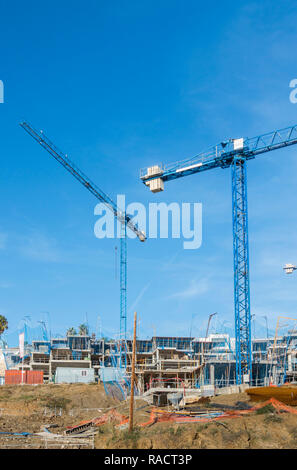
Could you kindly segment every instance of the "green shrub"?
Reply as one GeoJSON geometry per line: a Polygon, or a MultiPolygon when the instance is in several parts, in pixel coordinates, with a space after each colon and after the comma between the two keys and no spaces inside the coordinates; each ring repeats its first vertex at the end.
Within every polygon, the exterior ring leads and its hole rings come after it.
{"type": "Polygon", "coordinates": [[[275,409],[271,404],[268,404],[263,407],[256,410],[256,414],[259,415],[264,414],[275,413],[276,410],[275,409]]]}
{"type": "Polygon", "coordinates": [[[123,432],[122,437],[125,440],[130,440],[130,439],[134,440],[139,438],[140,434],[140,433],[139,429],[133,429],[132,431],[126,430],[123,432]]]}
{"type": "Polygon", "coordinates": [[[49,399],[48,399],[46,403],[45,404],[48,408],[53,409],[57,408],[56,409],[60,408],[64,410],[67,408],[67,404],[70,403],[70,400],[64,397],[53,397],[49,399]]]}
{"type": "Polygon", "coordinates": [[[275,414],[271,415],[269,415],[265,417],[264,422],[268,424],[271,423],[279,423],[283,421],[281,417],[280,417],[275,414]]]}

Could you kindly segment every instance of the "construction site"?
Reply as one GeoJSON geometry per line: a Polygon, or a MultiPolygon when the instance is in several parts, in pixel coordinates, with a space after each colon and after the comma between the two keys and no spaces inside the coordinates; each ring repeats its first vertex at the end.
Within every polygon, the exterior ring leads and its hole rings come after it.
{"type": "MultiPolygon", "coordinates": [[[[87,325],[81,325],[78,334],[74,328],[69,328],[64,336],[52,337],[45,322],[40,321],[42,337],[29,342],[27,323],[19,334],[19,347],[11,348],[2,336],[0,362],[0,397],[2,430],[0,436],[3,446],[17,445],[18,439],[28,447],[39,443],[39,447],[59,446],[63,448],[99,447],[103,445],[98,436],[110,424],[117,430],[128,430],[133,437],[131,445],[138,446],[133,429],[146,429],[161,423],[165,426],[172,422],[180,426],[184,423],[219,423],[228,418],[251,419],[255,415],[268,412],[273,427],[281,419],[276,414],[289,413],[290,424],[297,412],[293,407],[297,404],[297,320],[290,317],[278,316],[275,334],[260,338],[252,337],[250,299],[246,164],[257,155],[297,145],[297,126],[275,131],[252,139],[233,139],[191,159],[167,166],[153,166],[141,172],[141,180],[154,193],[164,191],[164,182],[214,168],[231,168],[232,182],[235,336],[218,332],[210,333],[211,322],[216,313],[209,314],[205,337],[157,336],[145,340],[137,337],[137,315],[135,311],[133,338],[127,333],[127,230],[131,230],[142,243],[147,240],[145,232],[133,222],[133,217],[122,210],[40,131],[36,131],[28,122],[20,122],[21,127],[86,189],[109,209],[120,224],[122,232],[120,240],[120,298],[119,333],[117,338],[97,337],[95,333],[90,333],[87,325]],[[16,410],[14,400],[22,404],[18,414],[24,418],[22,410],[42,427],[28,425],[26,430],[6,429],[6,419],[16,410]],[[72,398],[65,400],[67,393],[72,397],[83,383],[86,387],[82,399],[85,405],[70,405],[72,398]],[[150,415],[149,419],[133,425],[134,410],[142,409],[150,415]],[[106,406],[101,407],[102,396],[106,406]],[[94,398],[97,407],[91,407],[94,398]],[[286,332],[281,334],[285,322],[286,332]],[[255,405],[260,400],[265,404],[255,405]],[[89,403],[89,393],[93,397],[89,403]],[[54,433],[52,426],[58,427],[54,433]],[[129,414],[127,407],[130,402],[129,414]]],[[[297,266],[288,263],[283,267],[285,275],[292,275],[297,266]]],[[[251,446],[251,438],[247,436],[247,444],[251,446]]],[[[121,441],[120,433],[116,440],[121,441]]],[[[290,445],[295,446],[294,438],[290,445]]]]}
{"type": "MultiPolygon", "coordinates": [[[[147,372],[151,378],[146,391],[142,393],[141,386],[145,372],[138,364],[136,371],[136,385],[134,390],[133,431],[129,430],[131,391],[129,385],[130,376],[123,368],[102,366],[98,381],[94,377],[94,367],[73,367],[69,361],[62,374],[55,373],[55,381],[41,384],[39,379],[28,382],[13,370],[6,374],[7,384],[0,387],[0,445],[2,449],[20,448],[25,449],[215,449],[223,448],[238,449],[268,448],[273,449],[295,449],[297,445],[296,420],[297,393],[295,384],[286,382],[279,386],[266,386],[250,387],[246,385],[219,387],[212,385],[199,385],[193,382],[193,366],[172,367],[173,360],[177,363],[178,359],[163,359],[168,368],[147,372]]],[[[167,356],[174,350],[178,356],[179,349],[168,347],[167,356]]],[[[160,348],[164,356],[166,348],[160,348]]],[[[28,360],[28,370],[31,365],[28,360]]]]}
{"type": "MultiPolygon", "coordinates": [[[[153,337],[149,340],[136,339],[136,355],[135,368],[137,394],[144,396],[156,395],[169,392],[166,389],[186,389],[188,395],[204,396],[213,395],[214,391],[239,385],[236,379],[236,362],[235,339],[226,334],[211,334],[204,338],[176,337],[153,337]]],[[[123,397],[127,397],[131,375],[133,340],[115,340],[97,339],[86,334],[73,336],[69,334],[63,338],[57,338],[38,340],[26,345],[24,357],[20,356],[19,348],[10,348],[6,345],[1,349],[0,380],[2,385],[12,383],[10,380],[18,380],[21,384],[21,375],[31,371],[40,372],[34,376],[37,383],[74,383],[78,382],[91,383],[95,382],[112,383],[117,387],[123,397]]],[[[297,370],[297,329],[288,331],[287,335],[252,340],[252,380],[241,385],[257,386],[282,385],[288,382],[295,382],[297,370]]]]}
{"type": "MultiPolygon", "coordinates": [[[[290,330],[284,335],[252,340],[252,381],[237,384],[235,339],[226,334],[207,334],[204,338],[186,337],[153,337],[149,340],[133,339],[109,340],[90,335],[87,330],[74,334],[71,328],[64,337],[50,338],[44,321],[40,332],[44,339],[33,340],[31,344],[25,342],[24,355],[20,354],[20,348],[11,348],[2,340],[0,359],[0,421],[1,425],[0,440],[1,448],[166,448],[176,444],[176,436],[180,437],[178,448],[266,448],[295,448],[297,444],[296,436],[297,392],[297,329],[290,330]],[[132,377],[133,385],[134,431],[129,431],[132,377]],[[278,427],[286,427],[287,439],[277,437],[278,427]],[[257,425],[257,440],[252,428],[257,425]],[[133,364],[133,344],[135,356],[133,364]]],[[[28,324],[25,333],[30,336],[28,324]]]]}
{"type": "Polygon", "coordinates": [[[11,54],[20,64],[25,50],[25,64],[0,81],[0,112],[4,110],[2,189],[3,219],[0,229],[1,270],[0,275],[0,449],[297,449],[297,364],[296,263],[295,192],[296,180],[297,120],[292,106],[297,103],[297,79],[290,79],[288,104],[281,102],[292,66],[286,46],[295,42],[295,23],[276,6],[263,7],[253,2],[227,2],[228,6],[217,5],[216,16],[207,4],[202,12],[192,0],[185,10],[176,2],[154,7],[130,0],[124,8],[119,1],[112,11],[102,2],[69,6],[37,6],[34,21],[26,9],[15,19],[15,10],[5,7],[17,39],[8,28],[12,46],[11,54]],[[209,29],[203,31],[212,16],[215,25],[208,45],[209,29]],[[27,88],[16,83],[15,77],[24,77],[27,88]],[[85,320],[79,325],[80,312],[85,312],[85,320]],[[215,92],[209,84],[221,83],[215,92]],[[252,64],[255,83],[250,82],[252,64]]]}
{"type": "MultiPolygon", "coordinates": [[[[252,401],[263,400],[271,415],[282,413],[297,414],[293,407],[297,402],[297,336],[296,319],[279,315],[274,336],[267,334],[265,338],[252,338],[250,302],[246,175],[247,161],[261,154],[297,144],[297,126],[275,131],[252,139],[233,139],[187,161],[178,162],[167,167],[153,166],[141,173],[141,180],[154,193],[164,191],[164,182],[217,167],[232,169],[233,240],[235,319],[235,337],[222,333],[210,333],[211,320],[218,312],[209,314],[205,337],[153,336],[150,340],[137,337],[137,315],[135,311],[133,339],[127,332],[127,230],[131,230],[142,243],[147,239],[145,232],[133,222],[133,217],[124,212],[40,131],[36,131],[29,123],[23,121],[20,126],[80,183],[110,210],[121,226],[120,251],[120,317],[118,338],[96,337],[95,333],[90,334],[88,325],[81,325],[79,333],[73,328],[69,328],[64,336],[52,337],[45,322],[40,321],[43,337],[29,341],[27,323],[19,335],[19,348],[10,348],[3,338],[0,358],[1,408],[1,420],[5,421],[12,411],[7,405],[14,394],[13,387],[23,390],[17,399],[26,403],[25,410],[43,415],[51,424],[42,426],[38,433],[29,428],[25,430],[2,430],[3,446],[9,445],[7,440],[25,439],[28,447],[37,442],[46,448],[51,445],[73,448],[98,445],[97,428],[112,423],[118,429],[133,431],[133,415],[138,403],[151,415],[149,420],[137,424],[136,429],[154,426],[159,422],[190,423],[217,423],[224,419],[261,414],[262,405],[248,404],[242,395],[252,401]],[[50,398],[54,390],[78,390],[74,385],[85,384],[88,391],[83,399],[88,401],[85,407],[67,407],[68,402],[50,398]],[[62,433],[54,432],[48,428],[59,422],[71,424],[62,433]],[[88,398],[89,390],[96,398],[98,417],[89,405],[88,398]],[[99,398],[103,395],[107,405],[102,411],[99,398]],[[45,404],[41,413],[42,393],[46,394],[45,404]],[[36,393],[40,389],[40,404],[36,405],[36,393]],[[232,399],[228,405],[220,398],[225,396],[232,399]],[[284,320],[292,326],[286,325],[286,332],[282,334],[284,320]],[[124,407],[130,402],[130,413],[124,407]],[[30,392],[27,397],[25,390],[29,387],[30,392]],[[233,396],[241,398],[234,402],[233,396]]],[[[297,267],[289,263],[284,266],[284,275],[291,275],[297,267]]],[[[272,422],[279,423],[277,416],[272,422]]]]}

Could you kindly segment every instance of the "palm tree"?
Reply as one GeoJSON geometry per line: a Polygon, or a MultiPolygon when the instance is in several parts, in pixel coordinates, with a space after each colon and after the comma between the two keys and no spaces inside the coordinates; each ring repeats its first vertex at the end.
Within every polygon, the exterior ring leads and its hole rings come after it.
{"type": "Polygon", "coordinates": [[[79,335],[88,335],[88,326],[86,324],[83,324],[79,325],[79,335]]]}
{"type": "Polygon", "coordinates": [[[66,335],[68,336],[72,336],[77,334],[77,333],[74,327],[71,327],[67,330],[66,335]]]}
{"type": "Polygon", "coordinates": [[[2,335],[4,331],[8,329],[8,320],[2,315],[0,315],[0,336],[2,335]]]}

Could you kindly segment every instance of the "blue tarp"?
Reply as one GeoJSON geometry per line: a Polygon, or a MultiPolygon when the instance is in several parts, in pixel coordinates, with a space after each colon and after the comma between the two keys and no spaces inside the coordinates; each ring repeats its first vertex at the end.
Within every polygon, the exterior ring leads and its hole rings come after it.
{"type": "Polygon", "coordinates": [[[113,381],[119,382],[124,380],[125,370],[124,368],[112,367],[101,367],[99,370],[100,381],[105,382],[115,382],[113,381]]]}

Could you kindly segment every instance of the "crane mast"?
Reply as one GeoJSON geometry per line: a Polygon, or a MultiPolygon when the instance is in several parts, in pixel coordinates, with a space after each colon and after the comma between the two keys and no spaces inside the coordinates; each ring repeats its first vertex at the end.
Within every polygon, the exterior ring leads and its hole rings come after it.
{"type": "Polygon", "coordinates": [[[42,131],[37,131],[28,122],[21,122],[20,126],[63,166],[69,172],[90,192],[109,209],[120,223],[121,228],[120,239],[120,337],[126,339],[127,327],[127,242],[126,238],[127,231],[127,227],[134,232],[141,242],[146,240],[145,233],[138,228],[137,224],[134,224],[133,217],[120,209],[113,200],[94,183],[62,152],[48,139],[42,131]]]}
{"type": "Polygon", "coordinates": [[[250,294],[249,271],[249,255],[248,232],[247,184],[246,173],[246,161],[239,157],[234,159],[232,166],[232,209],[233,231],[233,252],[234,274],[234,297],[235,319],[235,340],[236,370],[237,384],[243,375],[252,376],[252,356],[251,333],[250,294]]]}
{"type": "Polygon", "coordinates": [[[234,288],[234,293],[236,357],[236,381],[238,385],[245,381],[252,381],[252,355],[251,332],[250,295],[249,270],[248,217],[247,196],[247,186],[246,167],[247,161],[257,156],[268,152],[297,144],[297,125],[268,133],[249,139],[240,138],[232,139],[222,142],[191,158],[166,165],[158,165],[140,170],[140,179],[154,193],[164,190],[164,182],[169,181],[204,171],[216,168],[231,168],[232,182],[232,206],[233,240],[234,288]]]}

